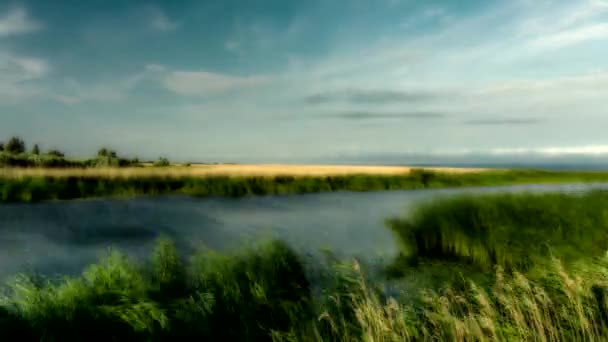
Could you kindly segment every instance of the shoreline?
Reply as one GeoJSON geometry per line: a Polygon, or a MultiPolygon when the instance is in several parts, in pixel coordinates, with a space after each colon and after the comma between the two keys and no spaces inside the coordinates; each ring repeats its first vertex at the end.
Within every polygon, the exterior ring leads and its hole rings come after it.
{"type": "Polygon", "coordinates": [[[0,177],[6,178],[21,177],[107,177],[111,178],[166,177],[214,177],[218,176],[237,177],[278,177],[283,176],[296,177],[352,176],[356,175],[377,176],[388,176],[407,175],[416,170],[423,170],[438,173],[456,174],[473,173],[488,171],[499,171],[500,169],[466,168],[438,167],[383,166],[369,165],[301,165],[279,164],[193,164],[189,166],[176,165],[165,167],[155,167],[149,166],[116,168],[118,167],[100,168],[0,168],[0,177]]]}
{"type": "Polygon", "coordinates": [[[272,173],[273,169],[264,166],[265,174],[261,174],[259,168],[240,169],[241,173],[227,173],[225,168],[208,169],[195,166],[191,167],[147,167],[133,169],[0,169],[0,202],[33,202],[102,197],[127,197],[177,194],[181,195],[238,197],[347,191],[353,192],[450,188],[530,184],[585,183],[608,182],[608,172],[563,172],[532,170],[442,169],[440,170],[390,168],[391,173],[384,169],[385,174],[378,173],[377,169],[350,168],[351,174],[337,174],[335,169],[320,168],[314,169],[300,167],[299,173],[285,174],[285,168],[278,169],[282,173],[272,173]],[[376,173],[364,174],[363,170],[376,173]]]}

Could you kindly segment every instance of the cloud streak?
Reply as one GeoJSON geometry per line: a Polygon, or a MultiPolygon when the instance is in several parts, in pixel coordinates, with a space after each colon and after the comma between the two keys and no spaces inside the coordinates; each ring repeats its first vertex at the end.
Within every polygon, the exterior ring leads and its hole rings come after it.
{"type": "Polygon", "coordinates": [[[44,79],[47,75],[50,69],[48,62],[42,59],[28,57],[18,56],[8,53],[0,53],[0,104],[5,103],[16,103],[45,95],[44,88],[36,84],[36,81],[44,79]]]}
{"type": "Polygon", "coordinates": [[[352,90],[338,91],[332,92],[318,93],[305,97],[304,101],[309,104],[322,104],[334,102],[348,102],[358,104],[379,104],[406,103],[428,101],[435,99],[437,95],[429,92],[419,91],[375,90],[350,89],[352,90]]]}
{"type": "Polygon", "coordinates": [[[494,118],[490,119],[482,119],[466,120],[462,122],[466,125],[475,126],[510,126],[531,125],[535,125],[543,123],[543,120],[536,118],[494,118]]]}
{"type": "Polygon", "coordinates": [[[266,83],[271,80],[265,76],[245,76],[239,77],[204,71],[173,71],[168,74],[164,81],[165,87],[176,94],[190,96],[200,96],[213,95],[229,91],[258,86],[266,83]]]}
{"type": "Polygon", "coordinates": [[[324,116],[324,118],[335,118],[349,120],[381,120],[385,119],[422,120],[434,120],[446,118],[448,116],[442,113],[430,112],[406,112],[394,113],[362,111],[352,111],[346,112],[336,113],[324,116]]]}

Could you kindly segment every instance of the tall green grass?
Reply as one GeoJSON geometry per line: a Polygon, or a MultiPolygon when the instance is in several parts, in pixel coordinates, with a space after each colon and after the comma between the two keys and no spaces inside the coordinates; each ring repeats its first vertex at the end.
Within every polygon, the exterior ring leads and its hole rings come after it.
{"type": "Polygon", "coordinates": [[[0,302],[0,328],[4,339],[26,341],[165,341],[188,340],[233,341],[554,341],[602,341],[608,338],[607,296],[608,262],[600,259],[567,273],[557,259],[552,259],[541,278],[532,281],[518,272],[506,273],[499,267],[493,275],[493,285],[487,288],[466,280],[454,287],[449,283],[437,290],[416,288],[416,301],[404,301],[400,295],[390,296],[378,280],[368,278],[356,261],[333,261],[324,269],[319,291],[313,291],[303,264],[295,253],[282,243],[274,242],[248,252],[226,255],[202,250],[187,260],[181,258],[171,241],[160,240],[149,262],[136,262],[115,250],[97,264],[91,265],[79,276],[52,281],[22,274],[8,282],[0,302]]]}
{"type": "Polygon", "coordinates": [[[423,170],[416,170],[409,174],[393,176],[350,175],[346,176],[306,177],[279,176],[273,177],[164,177],[152,176],[135,178],[85,177],[0,177],[0,202],[29,202],[109,196],[128,196],[174,194],[182,194],[198,196],[224,196],[237,197],[276,194],[295,194],[337,191],[366,191],[399,190],[471,186],[491,186],[538,183],[601,182],[608,182],[608,172],[557,172],[517,170],[509,171],[487,171],[476,173],[451,174],[445,173],[436,173],[423,170]]]}
{"type": "Polygon", "coordinates": [[[98,264],[91,265],[78,277],[69,277],[53,282],[21,275],[8,282],[6,296],[0,301],[0,330],[4,336],[17,336],[20,340],[77,341],[94,340],[105,341],[188,340],[193,337],[202,340],[240,341],[247,340],[267,340],[272,332],[289,330],[301,319],[307,319],[310,303],[308,284],[296,255],[281,242],[273,242],[260,249],[241,255],[221,255],[208,251],[201,251],[189,260],[181,260],[173,244],[165,239],[159,241],[150,263],[138,264],[117,251],[112,252],[98,264]]]}
{"type": "Polygon", "coordinates": [[[526,270],[555,256],[565,261],[575,261],[583,257],[596,257],[605,255],[608,249],[608,192],[598,192],[581,195],[551,194],[511,194],[471,196],[446,199],[430,203],[421,207],[407,219],[393,219],[387,222],[401,244],[402,258],[414,262],[418,259],[450,260],[471,263],[487,269],[499,265],[507,269],[515,269],[526,270]]]}

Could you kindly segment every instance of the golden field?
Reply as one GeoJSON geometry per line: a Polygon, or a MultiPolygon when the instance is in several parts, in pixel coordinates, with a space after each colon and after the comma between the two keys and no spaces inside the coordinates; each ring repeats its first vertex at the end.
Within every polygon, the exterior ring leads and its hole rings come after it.
{"type": "MultiPolygon", "coordinates": [[[[88,168],[84,169],[76,168],[0,168],[0,177],[17,177],[40,176],[63,177],[79,176],[85,177],[129,178],[158,176],[165,177],[201,177],[216,176],[247,177],[260,176],[264,177],[285,176],[292,176],[296,177],[313,176],[368,175],[404,175],[417,168],[401,166],[372,166],[350,165],[292,165],[270,164],[216,164],[212,165],[200,164],[194,164],[190,166],[177,165],[166,167],[154,167],[150,166],[117,168],[88,168]]],[[[486,169],[468,168],[436,168],[423,168],[426,170],[449,173],[464,173],[484,171],[486,169]]]]}

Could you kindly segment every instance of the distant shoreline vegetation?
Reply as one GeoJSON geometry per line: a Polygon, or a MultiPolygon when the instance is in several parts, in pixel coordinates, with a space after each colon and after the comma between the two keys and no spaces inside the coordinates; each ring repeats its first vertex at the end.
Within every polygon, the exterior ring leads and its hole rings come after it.
{"type": "MultiPolygon", "coordinates": [[[[469,186],[493,186],[527,184],[608,182],[608,172],[580,171],[502,170],[490,170],[455,173],[429,171],[421,168],[395,175],[365,174],[310,176],[279,175],[265,176],[205,175],[187,172],[161,156],[156,162],[141,162],[138,158],[129,159],[120,157],[117,152],[106,148],[99,149],[95,157],[84,160],[67,159],[62,151],[52,150],[43,153],[37,144],[28,152],[24,141],[16,136],[0,145],[0,202],[33,202],[101,197],[127,197],[151,195],[172,195],[244,197],[249,196],[316,193],[338,191],[366,191],[409,190],[433,188],[453,188],[469,186]]],[[[182,164],[185,168],[191,164],[182,164]]]]}
{"type": "Polygon", "coordinates": [[[95,157],[82,160],[70,158],[66,157],[65,153],[54,148],[43,153],[38,144],[34,144],[30,150],[28,150],[25,141],[18,137],[12,137],[5,143],[0,140],[0,167],[18,167],[67,168],[87,168],[110,167],[140,167],[147,163],[151,164],[158,167],[169,166],[170,162],[167,158],[161,157],[156,161],[152,162],[143,162],[136,158],[125,158],[118,155],[116,151],[103,147],[99,149],[95,157]]]}
{"type": "Polygon", "coordinates": [[[149,176],[144,172],[132,177],[126,172],[116,172],[106,175],[59,176],[39,175],[0,174],[0,202],[33,202],[101,197],[130,197],[152,195],[179,195],[241,197],[267,195],[300,194],[339,191],[373,191],[468,187],[477,186],[496,186],[526,184],[574,183],[608,182],[608,172],[557,172],[530,170],[487,171],[456,174],[417,170],[401,175],[354,175],[332,176],[271,176],[267,177],[217,176],[196,176],[172,175],[170,167],[160,173],[158,168],[152,168],[149,176]]]}

